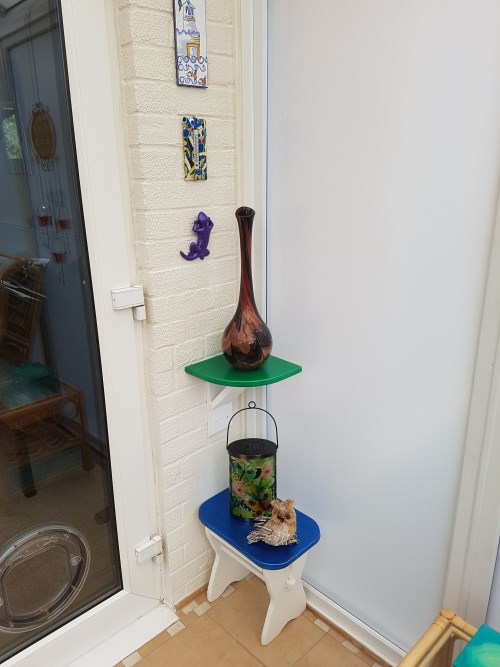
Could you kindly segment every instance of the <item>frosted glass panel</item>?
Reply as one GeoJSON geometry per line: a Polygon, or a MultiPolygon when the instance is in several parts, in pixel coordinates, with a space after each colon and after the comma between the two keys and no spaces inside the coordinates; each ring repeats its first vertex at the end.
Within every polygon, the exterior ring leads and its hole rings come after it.
{"type": "Polygon", "coordinates": [[[291,497],[321,525],[322,538],[307,560],[305,579],[333,601],[405,650],[426,630],[441,606],[456,502],[491,237],[497,201],[500,134],[500,4],[481,2],[481,12],[444,1],[417,3],[322,0],[315,2],[275,0],[269,2],[268,253],[268,322],[274,338],[274,354],[302,364],[304,373],[268,389],[269,405],[280,427],[278,497],[291,497]]]}

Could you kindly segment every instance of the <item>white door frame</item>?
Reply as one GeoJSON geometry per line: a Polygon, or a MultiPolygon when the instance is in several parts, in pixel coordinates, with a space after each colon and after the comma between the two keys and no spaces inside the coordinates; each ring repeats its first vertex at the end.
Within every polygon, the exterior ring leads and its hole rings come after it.
{"type": "Polygon", "coordinates": [[[266,318],[266,272],[267,156],[267,2],[262,0],[240,0],[240,11],[241,57],[238,95],[242,112],[239,141],[242,157],[240,179],[240,195],[242,204],[254,208],[256,215],[253,235],[254,247],[254,289],[262,317],[266,318]]]}
{"type": "Polygon", "coordinates": [[[130,235],[131,219],[126,162],[125,133],[120,101],[120,80],[113,0],[62,0],[64,32],[80,183],[91,269],[105,396],[119,546],[124,590],[4,663],[6,667],[17,665],[24,667],[46,664],[55,667],[71,664],[100,664],[114,664],[176,620],[174,611],[162,604],[162,558],[156,558],[139,566],[135,559],[135,548],[159,530],[151,450],[146,405],[145,375],[142,366],[142,324],[133,320],[132,310],[116,311],[112,309],[111,290],[135,283],[135,269],[130,235]],[[118,640],[110,639],[125,628],[118,640]]]}
{"type": "Polygon", "coordinates": [[[112,308],[111,289],[131,286],[136,281],[130,237],[131,219],[124,139],[126,135],[120,101],[120,81],[112,0],[88,0],[84,3],[62,0],[63,19],[74,128],[78,157],[79,176],[90,260],[104,384],[114,492],[125,590],[158,599],[159,568],[151,561],[141,567],[135,562],[132,549],[158,531],[147,419],[143,412],[143,398],[146,394],[144,378],[137,349],[142,347],[142,323],[134,321],[131,309],[116,311],[112,308]],[[129,493],[131,483],[135,492],[129,493]]]}
{"type": "Polygon", "coordinates": [[[500,536],[500,368],[499,360],[500,342],[500,205],[494,228],[482,321],[471,400],[461,481],[444,598],[444,603],[475,626],[484,623],[491,590],[500,536]]]}
{"type": "MultiPolygon", "coordinates": [[[[238,196],[241,204],[253,208],[256,212],[253,234],[253,274],[254,292],[260,313],[265,321],[267,317],[267,200],[266,196],[267,190],[267,0],[239,0],[236,4],[236,16],[239,23],[237,27],[241,38],[240,52],[235,54],[237,66],[237,86],[238,105],[242,110],[240,122],[238,126],[238,144],[242,158],[239,163],[240,169],[238,176],[239,186],[238,196]]],[[[246,390],[245,403],[251,400],[256,401],[259,406],[266,408],[267,398],[266,386],[246,390]]],[[[259,414],[253,427],[262,433],[266,432],[267,424],[264,412],[259,414]]]]}

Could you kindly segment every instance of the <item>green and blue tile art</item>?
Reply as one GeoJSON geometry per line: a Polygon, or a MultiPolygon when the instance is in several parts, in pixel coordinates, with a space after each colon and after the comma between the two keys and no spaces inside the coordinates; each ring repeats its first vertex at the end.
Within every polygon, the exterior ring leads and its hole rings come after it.
{"type": "Polygon", "coordinates": [[[183,142],[184,164],[184,179],[189,181],[194,180],[207,180],[206,141],[206,125],[204,119],[195,117],[183,117],[183,142]]]}

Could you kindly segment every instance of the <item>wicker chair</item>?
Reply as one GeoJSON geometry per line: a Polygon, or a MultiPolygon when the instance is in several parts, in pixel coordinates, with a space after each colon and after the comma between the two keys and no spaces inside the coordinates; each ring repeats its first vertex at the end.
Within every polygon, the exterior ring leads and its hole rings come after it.
{"type": "Polygon", "coordinates": [[[468,642],[476,632],[477,629],[455,614],[452,610],[444,608],[440,612],[429,628],[411,649],[405,658],[399,663],[399,667],[451,667],[454,653],[455,642],[459,640],[468,642]]]}
{"type": "Polygon", "coordinates": [[[16,365],[20,365],[30,361],[33,339],[39,323],[41,314],[43,297],[42,292],[43,267],[23,258],[6,255],[0,255],[0,356],[10,363],[16,365]]]}

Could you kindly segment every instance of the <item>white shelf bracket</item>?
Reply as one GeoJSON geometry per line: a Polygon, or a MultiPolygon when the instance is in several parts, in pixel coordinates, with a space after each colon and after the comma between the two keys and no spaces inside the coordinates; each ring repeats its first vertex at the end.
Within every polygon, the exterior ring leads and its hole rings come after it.
{"type": "Polygon", "coordinates": [[[207,402],[210,410],[213,410],[222,405],[228,403],[230,403],[239,396],[240,396],[242,392],[246,390],[246,387],[224,386],[221,391],[221,386],[207,383],[207,402]]]}
{"type": "MultiPolygon", "coordinates": [[[[265,396],[264,387],[242,387],[226,386],[222,388],[218,385],[207,383],[207,409],[208,433],[209,437],[227,428],[229,421],[233,414],[233,401],[237,399],[243,392],[247,391],[247,400],[250,401],[265,403],[265,396]]],[[[259,414],[247,413],[247,431],[249,437],[255,437],[257,431],[265,432],[266,424],[265,419],[259,411],[259,414]]]]}
{"type": "Polygon", "coordinates": [[[227,428],[230,419],[233,413],[233,401],[247,388],[243,387],[234,387],[228,386],[221,388],[221,386],[207,383],[207,409],[208,435],[209,437],[227,428]]]}

